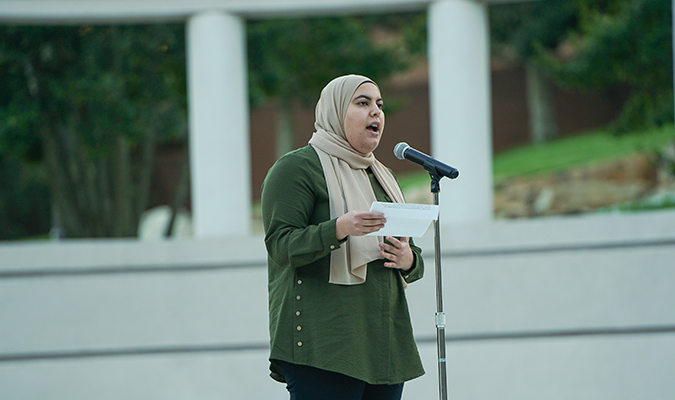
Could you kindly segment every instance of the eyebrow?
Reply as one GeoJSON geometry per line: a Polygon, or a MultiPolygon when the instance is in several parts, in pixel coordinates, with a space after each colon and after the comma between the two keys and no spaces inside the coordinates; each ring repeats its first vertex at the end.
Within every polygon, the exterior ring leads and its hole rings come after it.
{"type": "MultiPolygon", "coordinates": [[[[360,98],[364,98],[372,101],[372,98],[369,96],[363,94],[358,96],[357,97],[353,99],[356,100],[360,98]]],[[[382,101],[382,98],[379,98],[375,101],[382,101]]]]}

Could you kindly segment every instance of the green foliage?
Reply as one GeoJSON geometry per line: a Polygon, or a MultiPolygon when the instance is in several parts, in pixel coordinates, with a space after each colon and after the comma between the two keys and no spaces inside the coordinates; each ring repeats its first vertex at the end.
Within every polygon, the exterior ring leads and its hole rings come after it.
{"type": "Polygon", "coordinates": [[[393,49],[403,58],[414,58],[420,55],[425,55],[427,51],[427,15],[426,11],[389,14],[376,14],[365,16],[362,18],[366,26],[376,26],[397,33],[400,39],[393,49]]]}
{"type": "MultiPolygon", "coordinates": [[[[185,105],[184,53],[181,26],[41,27],[1,26],[3,40],[0,44],[0,80],[0,114],[0,150],[25,155],[35,142],[41,124],[68,130],[89,153],[110,151],[111,140],[118,134],[126,135],[133,143],[144,137],[148,118],[158,118],[147,115],[150,107],[167,106],[163,101],[177,102],[177,108],[185,105]]],[[[168,137],[177,137],[184,133],[181,125],[180,112],[163,116],[161,130],[168,137]]]]}
{"type": "Polygon", "coordinates": [[[613,128],[618,133],[631,131],[643,127],[659,126],[673,121],[673,64],[672,41],[672,4],[670,0],[608,0],[600,2],[589,0],[577,0],[581,21],[578,29],[570,34],[568,41],[572,49],[570,58],[561,58],[552,52],[544,55],[542,63],[552,70],[560,83],[566,87],[578,89],[596,89],[622,85],[631,89],[631,97],[626,103],[619,119],[613,128]]]}
{"type": "Polygon", "coordinates": [[[147,25],[143,26],[92,26],[72,27],[50,26],[0,26],[0,154],[17,156],[25,160],[44,161],[49,168],[51,195],[69,237],[135,236],[138,219],[147,202],[154,147],[158,140],[170,140],[185,136],[185,63],[183,25],[147,25]]]}
{"type": "Polygon", "coordinates": [[[490,34],[493,53],[500,55],[512,53],[519,59],[527,59],[537,55],[541,49],[555,49],[565,38],[568,31],[576,26],[578,21],[577,10],[571,0],[545,0],[540,1],[516,3],[498,4],[491,5],[489,9],[490,25],[490,34]]]}
{"type": "Polygon", "coordinates": [[[332,79],[338,76],[351,73],[365,75],[377,81],[408,66],[412,54],[419,52],[421,45],[418,29],[409,28],[401,41],[394,44],[376,44],[371,37],[373,28],[401,27],[413,24],[419,29],[426,21],[418,14],[406,14],[378,17],[356,17],[300,18],[254,21],[247,22],[249,79],[252,104],[256,106],[269,98],[278,97],[286,100],[293,98],[312,105],[317,99],[321,89],[332,79]]]}
{"type": "Polygon", "coordinates": [[[673,121],[672,1],[668,0],[547,0],[541,1],[490,6],[492,49],[495,54],[512,58],[532,61],[555,77],[557,84],[565,88],[577,90],[593,90],[622,87],[630,89],[631,94],[612,129],[615,133],[629,132],[646,127],[660,126],[673,121]]]}
{"type": "Polygon", "coordinates": [[[491,47],[493,54],[499,61],[516,62],[525,65],[525,83],[529,121],[529,135],[532,142],[541,143],[557,136],[558,130],[555,109],[555,97],[554,86],[547,71],[537,65],[536,60],[540,52],[556,49],[565,38],[568,30],[574,28],[578,21],[576,9],[570,0],[546,1],[524,2],[489,6],[491,47]]]}

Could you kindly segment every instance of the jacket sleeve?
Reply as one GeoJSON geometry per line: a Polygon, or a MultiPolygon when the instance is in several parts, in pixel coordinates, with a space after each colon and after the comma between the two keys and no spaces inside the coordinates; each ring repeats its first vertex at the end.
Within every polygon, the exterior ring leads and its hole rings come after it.
{"type": "Polygon", "coordinates": [[[323,179],[323,173],[317,166],[296,154],[290,153],[279,160],[269,171],[262,188],[262,212],[265,235],[265,243],[270,259],[280,267],[295,268],[304,266],[328,255],[331,251],[340,247],[340,243],[336,237],[336,220],[314,221],[319,191],[317,180],[323,179]]]}

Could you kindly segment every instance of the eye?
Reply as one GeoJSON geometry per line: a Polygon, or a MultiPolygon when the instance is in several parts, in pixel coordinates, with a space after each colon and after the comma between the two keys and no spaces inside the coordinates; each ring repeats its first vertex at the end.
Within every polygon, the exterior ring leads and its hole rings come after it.
{"type": "Polygon", "coordinates": [[[384,104],[382,103],[378,103],[377,105],[379,109],[383,110],[384,108],[384,104]]]}

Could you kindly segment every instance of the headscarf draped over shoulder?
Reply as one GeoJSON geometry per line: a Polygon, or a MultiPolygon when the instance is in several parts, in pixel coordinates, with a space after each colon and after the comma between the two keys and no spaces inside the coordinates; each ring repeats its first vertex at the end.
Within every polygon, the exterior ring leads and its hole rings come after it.
{"type": "MultiPolygon", "coordinates": [[[[330,200],[331,219],[337,218],[352,210],[369,210],[372,203],[376,199],[367,174],[366,169],[371,168],[377,180],[394,202],[404,202],[403,195],[397,182],[389,170],[374,157],[373,153],[364,154],[355,150],[348,141],[344,129],[345,115],[352,97],[359,86],[367,82],[375,84],[370,78],[358,75],[345,75],[332,80],[322,91],[316,107],[315,116],[315,131],[309,142],[313,147],[319,156],[326,181],[330,200]]],[[[382,238],[374,236],[350,236],[345,244],[331,253],[330,282],[334,284],[351,285],[364,283],[366,279],[367,265],[370,261],[381,258],[378,243],[382,238]]]]}

